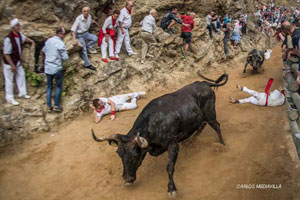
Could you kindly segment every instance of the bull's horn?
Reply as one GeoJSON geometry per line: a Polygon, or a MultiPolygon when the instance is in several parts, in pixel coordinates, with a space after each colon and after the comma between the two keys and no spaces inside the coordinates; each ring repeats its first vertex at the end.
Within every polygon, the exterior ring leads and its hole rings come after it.
{"type": "Polygon", "coordinates": [[[135,136],[135,141],[136,141],[139,147],[143,149],[143,148],[147,148],[148,146],[148,142],[145,138],[141,137],[140,138],[140,134],[138,131],[136,138],[135,136]]]}
{"type": "Polygon", "coordinates": [[[91,129],[92,135],[95,141],[100,142],[102,142],[108,140],[114,140],[118,142],[119,140],[117,136],[117,134],[115,134],[104,136],[97,138],[93,130],[94,129],[91,129]]]}
{"type": "Polygon", "coordinates": [[[263,57],[260,55],[258,55],[258,58],[261,60],[259,61],[263,61],[263,57]]]}

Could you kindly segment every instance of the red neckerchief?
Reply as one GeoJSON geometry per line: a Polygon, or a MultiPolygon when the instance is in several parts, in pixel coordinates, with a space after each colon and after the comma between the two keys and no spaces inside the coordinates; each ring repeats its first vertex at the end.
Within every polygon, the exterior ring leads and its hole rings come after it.
{"type": "Polygon", "coordinates": [[[100,110],[97,110],[96,108],[97,113],[101,113],[103,109],[104,111],[105,107],[104,105],[100,110]]]}
{"type": "Polygon", "coordinates": [[[112,20],[112,26],[114,27],[116,23],[116,19],[114,19],[113,15],[111,16],[112,20]]]}
{"type": "Polygon", "coordinates": [[[131,11],[133,10],[126,8],[128,7],[125,7],[131,16],[131,11]]]}
{"type": "Polygon", "coordinates": [[[273,78],[270,78],[266,86],[265,91],[266,97],[266,101],[265,106],[268,106],[268,100],[270,93],[269,95],[269,91],[271,87],[274,80],[273,78]]]}
{"type": "Polygon", "coordinates": [[[12,33],[14,37],[19,37],[19,34],[14,33],[13,31],[12,33]]]}

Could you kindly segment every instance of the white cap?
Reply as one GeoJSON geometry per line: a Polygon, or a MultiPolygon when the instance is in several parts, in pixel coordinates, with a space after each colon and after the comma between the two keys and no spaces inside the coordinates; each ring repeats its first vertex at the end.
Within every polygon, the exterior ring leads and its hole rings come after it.
{"type": "Polygon", "coordinates": [[[10,27],[12,28],[19,24],[19,20],[16,18],[15,18],[11,20],[10,23],[10,27]]]}

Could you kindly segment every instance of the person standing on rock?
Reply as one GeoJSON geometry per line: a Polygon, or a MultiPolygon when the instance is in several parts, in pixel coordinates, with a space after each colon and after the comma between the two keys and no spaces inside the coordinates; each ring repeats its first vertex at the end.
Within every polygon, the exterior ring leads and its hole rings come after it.
{"type": "Polygon", "coordinates": [[[156,44],[156,41],[154,37],[153,36],[153,31],[155,30],[156,26],[155,20],[157,16],[157,11],[154,9],[153,8],[150,12],[150,14],[146,16],[140,24],[142,25],[142,27],[140,35],[142,42],[141,62],[141,64],[143,64],[145,60],[146,56],[154,58],[153,53],[153,51],[156,44]],[[150,45],[150,49],[149,47],[150,45]],[[148,50],[149,48],[149,52],[148,50]]]}
{"type": "Polygon", "coordinates": [[[242,25],[239,20],[236,20],[234,26],[233,33],[231,39],[233,42],[235,50],[236,49],[238,48],[237,46],[241,41],[241,35],[242,35],[241,31],[242,25]]]}
{"type": "Polygon", "coordinates": [[[214,16],[214,12],[213,11],[209,11],[211,12],[206,16],[205,20],[206,19],[207,28],[209,31],[210,40],[211,39],[213,39],[212,32],[213,29],[216,33],[219,33],[215,26],[212,22],[214,20],[218,17],[216,16],[214,16]]]}
{"type": "Polygon", "coordinates": [[[64,109],[60,106],[61,92],[62,94],[63,84],[63,66],[62,68],[63,61],[68,60],[69,58],[68,53],[67,55],[66,47],[63,41],[65,35],[65,31],[64,28],[60,28],[56,30],[56,35],[46,41],[44,48],[42,50],[45,56],[44,63],[45,61],[44,65],[45,73],[47,77],[47,111],[50,112],[54,111],[57,112],[62,112],[63,110],[64,109]],[[54,108],[52,109],[52,105],[51,101],[52,97],[53,79],[55,79],[56,85],[56,92],[54,102],[54,108]]]}
{"type": "Polygon", "coordinates": [[[89,59],[88,57],[88,53],[94,54],[98,52],[94,49],[94,45],[97,41],[98,37],[95,35],[91,34],[88,32],[92,23],[92,18],[90,14],[89,15],[90,9],[88,6],[86,6],[82,8],[82,14],[77,17],[74,23],[71,28],[74,44],[74,45],[78,45],[79,41],[82,46],[82,50],[81,55],[84,61],[84,67],[92,70],[96,70],[96,68],[91,64],[89,59]]]}
{"type": "Polygon", "coordinates": [[[230,37],[232,29],[231,27],[231,23],[226,23],[225,28],[222,28],[222,30],[224,33],[224,40],[223,38],[224,46],[224,51],[226,58],[229,56],[229,51],[228,42],[230,41],[230,37]]]}
{"type": "Polygon", "coordinates": [[[100,97],[93,100],[93,103],[90,104],[90,107],[94,110],[95,120],[96,123],[99,123],[104,115],[112,114],[111,115],[110,119],[113,120],[115,119],[115,112],[118,111],[128,110],[137,108],[137,106],[136,102],[139,97],[144,95],[147,93],[143,92],[135,92],[137,93],[132,93],[114,96],[107,98],[100,97]],[[126,101],[128,101],[131,100],[130,104],[126,101]]]}
{"type": "Polygon", "coordinates": [[[3,72],[5,80],[5,86],[6,98],[7,102],[16,106],[20,103],[15,100],[13,90],[13,83],[15,78],[19,93],[18,97],[28,99],[31,97],[27,94],[26,83],[26,79],[25,72],[23,68],[21,63],[22,47],[25,42],[29,42],[33,46],[35,45],[34,41],[29,38],[24,36],[20,31],[21,27],[18,19],[16,18],[10,21],[10,26],[12,30],[4,40],[3,53],[3,72]]]}
{"type": "Polygon", "coordinates": [[[98,46],[101,46],[102,61],[106,63],[108,63],[109,62],[106,57],[107,53],[107,47],[109,47],[109,54],[110,60],[119,60],[119,58],[115,57],[115,33],[114,29],[116,26],[116,21],[119,15],[120,15],[120,11],[119,10],[115,10],[112,15],[108,17],[105,21],[103,26],[99,34],[98,39],[98,46]]]}
{"type": "Polygon", "coordinates": [[[124,42],[126,50],[127,51],[129,56],[135,55],[136,54],[132,49],[130,44],[130,40],[129,29],[130,28],[132,24],[132,20],[131,16],[132,8],[134,5],[135,4],[131,1],[127,1],[126,4],[126,6],[120,11],[120,15],[117,21],[118,37],[116,43],[116,49],[115,54],[116,52],[116,57],[119,58],[119,54],[122,46],[123,41],[124,42]]]}
{"type": "Polygon", "coordinates": [[[183,52],[182,58],[185,58],[185,56],[191,42],[192,34],[191,32],[194,27],[194,19],[196,15],[194,12],[191,12],[189,16],[187,15],[182,15],[180,16],[184,24],[185,24],[189,25],[187,26],[182,25],[182,30],[181,37],[183,38],[184,42],[183,52]]]}

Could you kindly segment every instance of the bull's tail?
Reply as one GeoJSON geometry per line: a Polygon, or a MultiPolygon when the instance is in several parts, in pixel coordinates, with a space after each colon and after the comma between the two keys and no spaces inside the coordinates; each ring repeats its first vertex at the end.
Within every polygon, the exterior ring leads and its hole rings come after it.
{"type": "Polygon", "coordinates": [[[204,76],[199,72],[198,71],[198,75],[204,79],[205,79],[207,84],[211,87],[219,87],[225,85],[228,81],[228,74],[225,73],[220,76],[217,80],[214,80],[207,78],[204,76]]]}

